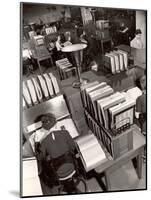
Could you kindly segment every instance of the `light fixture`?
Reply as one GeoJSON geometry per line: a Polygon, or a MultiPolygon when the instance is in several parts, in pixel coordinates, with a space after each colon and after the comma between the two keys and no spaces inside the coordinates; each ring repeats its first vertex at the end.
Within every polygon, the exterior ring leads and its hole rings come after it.
{"type": "Polygon", "coordinates": [[[81,66],[83,59],[83,50],[88,46],[85,44],[80,43],[82,44],[73,44],[62,48],[62,52],[70,53],[68,52],[72,53],[73,57],[74,56],[76,63],[76,67],[78,80],[74,81],[72,86],[75,88],[80,88],[80,86],[87,83],[88,81],[87,79],[83,78],[81,78],[81,66]]]}

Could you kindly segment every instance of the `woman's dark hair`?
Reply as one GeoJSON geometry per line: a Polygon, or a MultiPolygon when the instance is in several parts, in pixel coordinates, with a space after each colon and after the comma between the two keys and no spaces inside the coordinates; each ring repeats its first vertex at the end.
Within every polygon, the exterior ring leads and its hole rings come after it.
{"type": "MultiPolygon", "coordinates": [[[[142,87],[141,82],[144,77],[146,80],[146,75],[145,74],[143,75],[136,80],[136,86],[140,89],[142,90],[142,87]]],[[[146,85],[145,88],[146,90],[146,85]]]]}
{"type": "Polygon", "coordinates": [[[135,35],[139,34],[143,34],[142,33],[140,29],[136,29],[135,34],[135,35]]]}
{"type": "Polygon", "coordinates": [[[48,124],[49,123],[50,128],[54,126],[55,125],[57,121],[56,120],[56,116],[55,118],[54,114],[50,113],[47,113],[43,115],[42,116],[41,118],[42,126],[48,124]]]}

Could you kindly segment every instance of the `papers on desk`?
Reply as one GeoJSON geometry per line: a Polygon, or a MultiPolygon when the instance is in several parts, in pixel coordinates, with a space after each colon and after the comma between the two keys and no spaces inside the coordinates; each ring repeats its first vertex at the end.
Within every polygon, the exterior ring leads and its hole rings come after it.
{"type": "Polygon", "coordinates": [[[88,134],[90,135],[86,135],[77,139],[76,141],[78,148],[78,149],[80,152],[80,157],[84,166],[84,167],[87,172],[93,169],[98,166],[104,161],[106,160],[106,156],[102,148],[97,139],[93,134],[88,134]]]}

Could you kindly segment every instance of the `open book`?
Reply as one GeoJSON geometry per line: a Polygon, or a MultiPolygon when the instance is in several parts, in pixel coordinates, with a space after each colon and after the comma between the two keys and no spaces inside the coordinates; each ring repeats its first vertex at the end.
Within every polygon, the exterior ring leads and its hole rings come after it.
{"type": "Polygon", "coordinates": [[[77,139],[76,141],[78,148],[80,152],[80,157],[84,166],[84,167],[86,171],[87,172],[95,168],[100,165],[100,164],[106,160],[106,156],[101,146],[96,137],[92,134],[88,134],[88,135],[83,136],[77,139]]]}

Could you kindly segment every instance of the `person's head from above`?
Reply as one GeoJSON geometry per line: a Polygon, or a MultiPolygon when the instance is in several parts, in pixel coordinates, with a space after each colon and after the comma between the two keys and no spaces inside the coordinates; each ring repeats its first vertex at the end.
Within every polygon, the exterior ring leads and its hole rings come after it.
{"type": "Polygon", "coordinates": [[[136,39],[137,38],[141,38],[142,33],[140,29],[136,29],[135,34],[136,39]]]}
{"type": "Polygon", "coordinates": [[[142,77],[141,75],[140,82],[140,86],[143,91],[147,90],[146,89],[146,76],[145,73],[142,77]]]}
{"type": "Polygon", "coordinates": [[[57,122],[55,117],[54,114],[50,113],[46,113],[48,114],[45,114],[41,117],[42,127],[43,128],[46,130],[50,130],[56,123],[57,122]]]}

